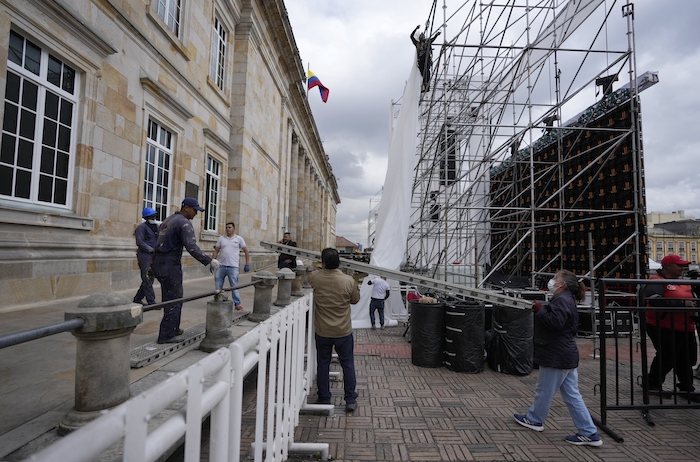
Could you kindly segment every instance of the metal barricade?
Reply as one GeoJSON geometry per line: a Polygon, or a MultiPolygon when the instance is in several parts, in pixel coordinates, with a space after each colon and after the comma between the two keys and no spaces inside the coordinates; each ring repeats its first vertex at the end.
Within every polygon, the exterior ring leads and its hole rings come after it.
{"type": "MultiPolygon", "coordinates": [[[[666,375],[659,373],[654,377],[658,382],[665,378],[665,386],[655,390],[649,388],[650,367],[655,356],[661,357],[673,350],[684,348],[697,351],[694,323],[686,316],[698,310],[698,299],[694,299],[696,307],[649,306],[643,292],[643,286],[650,284],[672,284],[698,286],[700,280],[624,279],[601,278],[597,283],[599,302],[597,315],[600,320],[611,319],[611,325],[599,330],[600,375],[598,384],[600,395],[600,420],[593,418],[598,426],[618,442],[625,441],[609,424],[609,411],[639,410],[650,426],[655,425],[650,411],[657,409],[700,409],[700,394],[691,389],[681,390],[675,380],[678,370],[682,368],[691,374],[696,362],[689,358],[676,360],[664,367],[671,369],[666,375]],[[652,343],[646,318],[649,312],[652,318],[658,320],[663,316],[670,316],[671,320],[683,320],[681,324],[688,333],[681,331],[668,332],[667,341],[652,343]],[[620,298],[628,300],[628,306],[615,302],[620,298]],[[622,287],[626,293],[619,292],[622,287]]],[[[656,298],[656,303],[663,303],[671,298],[656,298]]]]}

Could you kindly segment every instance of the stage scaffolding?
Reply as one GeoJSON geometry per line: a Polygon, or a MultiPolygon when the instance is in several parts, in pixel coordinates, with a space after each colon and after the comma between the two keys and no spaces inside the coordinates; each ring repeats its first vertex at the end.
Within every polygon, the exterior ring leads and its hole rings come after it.
{"type": "Polygon", "coordinates": [[[501,282],[517,279],[535,287],[561,267],[597,277],[642,277],[647,267],[644,178],[639,92],[659,79],[651,72],[638,78],[634,62],[634,4],[609,0],[504,0],[500,2],[436,2],[426,25],[426,36],[441,30],[441,37],[434,43],[432,76],[429,89],[421,97],[421,126],[413,191],[411,224],[406,249],[406,268],[438,279],[482,288],[499,277],[501,282]]]}

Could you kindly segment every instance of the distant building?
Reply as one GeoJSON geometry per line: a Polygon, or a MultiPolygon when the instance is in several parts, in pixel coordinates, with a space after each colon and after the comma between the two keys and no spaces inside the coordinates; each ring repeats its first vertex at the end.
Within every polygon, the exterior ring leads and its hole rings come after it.
{"type": "Polygon", "coordinates": [[[336,236],[335,241],[335,247],[339,253],[352,253],[356,250],[360,250],[359,249],[358,245],[341,236],[336,236]]]}
{"type": "Polygon", "coordinates": [[[653,219],[664,219],[671,218],[675,220],[664,222],[657,222],[649,226],[647,231],[648,241],[648,254],[653,260],[660,262],[663,257],[669,254],[677,254],[682,258],[689,261],[695,266],[698,262],[698,249],[700,245],[700,220],[696,220],[691,217],[685,217],[683,211],[670,213],[654,212],[648,215],[651,224],[651,215],[655,215],[653,219]]]}
{"type": "Polygon", "coordinates": [[[664,212],[654,211],[647,213],[647,222],[648,226],[652,226],[657,224],[683,220],[694,220],[694,217],[687,216],[686,218],[684,210],[677,210],[679,211],[668,212],[664,212]]]}

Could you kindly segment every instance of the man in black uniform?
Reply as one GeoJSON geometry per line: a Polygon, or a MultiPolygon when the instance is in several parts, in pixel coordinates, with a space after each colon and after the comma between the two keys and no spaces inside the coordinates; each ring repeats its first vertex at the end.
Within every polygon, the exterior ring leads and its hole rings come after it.
{"type": "Polygon", "coordinates": [[[155,303],[155,295],[153,287],[153,276],[149,274],[157,240],[158,226],[155,221],[157,216],[156,211],[150,207],[145,207],[142,212],[142,216],[145,221],[138,226],[134,232],[137,248],[137,259],[140,270],[142,283],[133,300],[136,303],[141,303],[145,296],[147,305],[151,305],[155,303]]]}
{"type": "MultiPolygon", "coordinates": [[[[163,302],[183,297],[181,258],[183,247],[187,249],[188,253],[204,265],[210,265],[212,270],[218,269],[220,265],[219,261],[205,254],[196,244],[195,233],[190,220],[195,217],[198,211],[205,211],[200,206],[195,198],[188,197],[183,200],[180,210],[164,220],[159,229],[153,265],[154,274],[161,285],[163,302]]],[[[184,340],[180,326],[182,304],[179,304],[165,308],[157,343],[178,343],[184,340]]]]}

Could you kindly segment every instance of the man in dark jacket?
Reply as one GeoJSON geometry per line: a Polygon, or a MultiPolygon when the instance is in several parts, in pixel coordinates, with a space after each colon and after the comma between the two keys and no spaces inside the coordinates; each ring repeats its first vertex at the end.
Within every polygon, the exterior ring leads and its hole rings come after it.
{"type": "MultiPolygon", "coordinates": [[[[190,220],[195,217],[198,211],[205,211],[200,206],[195,198],[188,197],[183,200],[180,210],[164,220],[159,229],[153,265],[154,274],[161,285],[163,302],[183,297],[182,276],[182,269],[181,262],[183,247],[187,249],[188,253],[204,265],[209,265],[213,271],[220,267],[219,261],[205,254],[196,244],[195,233],[190,220]]],[[[178,343],[184,340],[180,326],[182,304],[178,304],[165,308],[157,343],[178,343]]]]}
{"type": "MultiPolygon", "coordinates": [[[[287,268],[293,269],[296,268],[296,256],[287,254],[281,252],[278,258],[278,269],[287,268]]],[[[292,240],[290,232],[285,232],[282,239],[278,242],[284,245],[295,247],[298,246],[296,242],[292,240]]]]}
{"type": "Polygon", "coordinates": [[[157,212],[151,207],[145,207],[142,212],[142,216],[145,221],[138,226],[134,232],[137,248],[137,259],[140,270],[141,278],[142,282],[133,300],[136,303],[141,303],[145,296],[147,305],[151,305],[155,303],[155,295],[153,287],[153,275],[149,273],[155,249],[157,238],[158,226],[156,223],[157,212]]]}

